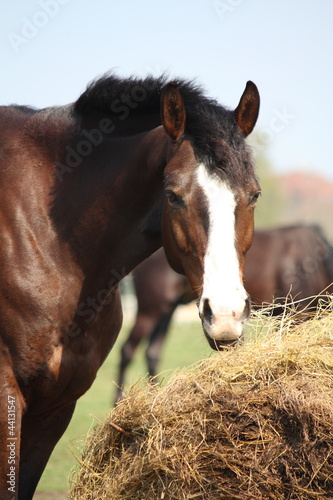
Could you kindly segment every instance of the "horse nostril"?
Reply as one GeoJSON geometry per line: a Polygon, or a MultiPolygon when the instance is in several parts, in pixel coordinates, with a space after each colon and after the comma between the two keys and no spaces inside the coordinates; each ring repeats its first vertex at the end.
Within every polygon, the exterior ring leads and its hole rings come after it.
{"type": "Polygon", "coordinates": [[[209,300],[207,299],[204,300],[203,311],[203,318],[210,324],[212,323],[213,317],[213,313],[211,308],[209,304],[209,300]]]}

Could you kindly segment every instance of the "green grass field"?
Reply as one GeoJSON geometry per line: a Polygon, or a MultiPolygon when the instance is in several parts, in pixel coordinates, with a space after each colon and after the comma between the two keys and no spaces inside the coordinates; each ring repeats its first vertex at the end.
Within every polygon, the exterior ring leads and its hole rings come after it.
{"type": "MultiPolygon", "coordinates": [[[[64,499],[68,490],[68,475],[77,462],[73,454],[80,454],[79,450],[82,446],[89,430],[97,420],[105,420],[113,400],[116,388],[115,383],[119,358],[119,351],[123,341],[126,337],[129,327],[125,325],[121,332],[113,350],[104,364],[101,368],[93,385],[87,393],[79,400],[72,420],[66,432],[56,447],[40,481],[35,498],[39,500],[57,500],[64,499]]],[[[212,352],[205,338],[198,318],[196,323],[173,323],[165,345],[159,371],[162,378],[168,379],[174,369],[185,367],[203,358],[210,356],[212,352]]],[[[144,358],[144,344],[139,348],[134,360],[128,369],[127,383],[132,383],[146,375],[146,366],[144,358]]]]}

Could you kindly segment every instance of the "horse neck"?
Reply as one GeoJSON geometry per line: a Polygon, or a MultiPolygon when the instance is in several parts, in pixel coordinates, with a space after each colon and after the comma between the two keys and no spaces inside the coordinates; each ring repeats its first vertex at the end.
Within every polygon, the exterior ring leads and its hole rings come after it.
{"type": "Polygon", "coordinates": [[[95,272],[102,267],[112,266],[113,269],[121,270],[120,274],[126,274],[153,252],[161,245],[160,235],[151,236],[145,229],[146,220],[154,211],[159,209],[163,184],[163,171],[165,166],[168,140],[161,126],[153,130],[135,136],[107,139],[93,149],[80,165],[65,176],[56,188],[52,214],[62,239],[67,241],[75,258],[86,274],[95,272]]]}

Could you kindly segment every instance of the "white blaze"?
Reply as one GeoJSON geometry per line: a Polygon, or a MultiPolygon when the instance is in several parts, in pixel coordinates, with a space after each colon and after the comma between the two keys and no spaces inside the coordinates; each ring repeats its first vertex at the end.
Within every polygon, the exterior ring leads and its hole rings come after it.
{"type": "Polygon", "coordinates": [[[246,304],[247,295],[240,279],[239,263],[235,243],[235,214],[236,202],[234,194],[226,184],[214,174],[209,173],[204,165],[200,164],[197,171],[197,179],[207,199],[209,215],[209,229],[207,247],[204,263],[203,290],[199,306],[199,311],[203,321],[204,329],[208,335],[217,340],[235,340],[241,335],[244,321],[241,317],[246,304]],[[211,323],[203,319],[204,305],[207,299],[213,315],[211,323]]]}

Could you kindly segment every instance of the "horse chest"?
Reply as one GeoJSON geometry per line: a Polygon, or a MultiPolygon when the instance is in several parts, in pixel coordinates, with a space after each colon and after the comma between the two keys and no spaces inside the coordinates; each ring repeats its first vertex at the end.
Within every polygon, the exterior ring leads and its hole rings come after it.
{"type": "Polygon", "coordinates": [[[43,350],[36,355],[34,366],[29,365],[29,371],[24,379],[26,383],[23,389],[28,405],[32,405],[33,413],[42,413],[56,407],[65,405],[76,400],[89,389],[95,378],[98,370],[110,351],[119,333],[122,322],[122,313],[119,294],[117,292],[111,302],[95,319],[93,323],[76,335],[72,336],[60,329],[49,336],[49,342],[43,346],[43,350]]]}
{"type": "Polygon", "coordinates": [[[57,342],[53,345],[52,354],[47,363],[47,372],[48,378],[52,381],[47,388],[48,392],[56,393],[58,398],[66,400],[75,400],[83,394],[90,387],[96,376],[98,370],[110,351],[119,333],[122,323],[122,312],[119,293],[117,293],[110,304],[96,317],[92,325],[87,328],[74,337],[64,335],[61,342],[57,342]]]}

